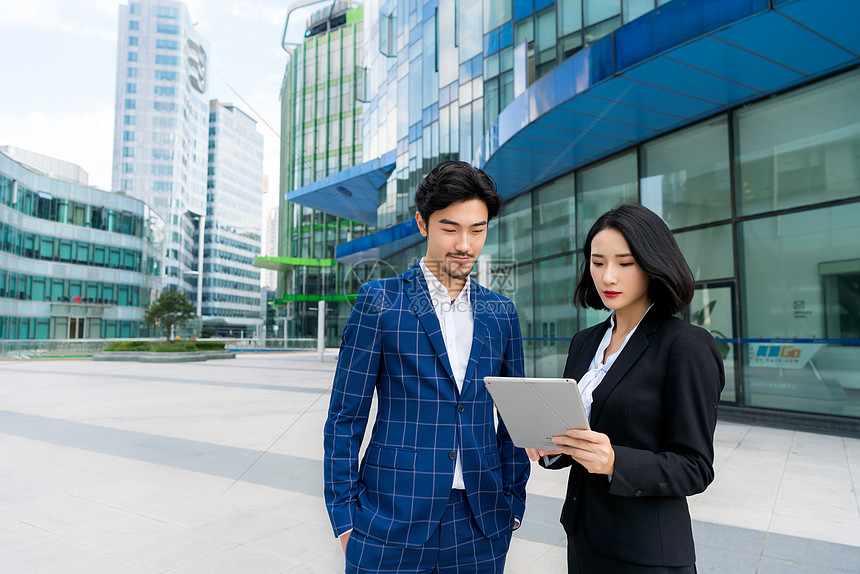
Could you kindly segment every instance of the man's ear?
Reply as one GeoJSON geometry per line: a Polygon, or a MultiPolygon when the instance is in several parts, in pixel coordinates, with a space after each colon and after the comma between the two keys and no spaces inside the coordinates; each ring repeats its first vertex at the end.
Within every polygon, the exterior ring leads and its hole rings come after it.
{"type": "Polygon", "coordinates": [[[428,236],[427,225],[423,219],[420,213],[416,211],[415,217],[420,232],[422,236],[426,237],[428,236]]]}

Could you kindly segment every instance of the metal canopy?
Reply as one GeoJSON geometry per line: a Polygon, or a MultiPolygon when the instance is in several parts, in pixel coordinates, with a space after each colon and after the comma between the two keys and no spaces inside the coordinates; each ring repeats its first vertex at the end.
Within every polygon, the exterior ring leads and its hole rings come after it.
{"type": "Polygon", "coordinates": [[[377,221],[378,191],[387,181],[396,164],[396,151],[390,151],[381,157],[347,169],[325,178],[286,193],[285,200],[325,212],[348,220],[362,223],[369,226],[375,226],[377,221]]]}
{"type": "Polygon", "coordinates": [[[773,0],[773,5],[767,0],[679,0],[667,4],[631,22],[588,47],[533,84],[502,112],[488,132],[476,163],[495,178],[504,199],[510,199],[560,175],[665,132],[738,105],[860,63],[860,3],[853,0],[773,0]]]}

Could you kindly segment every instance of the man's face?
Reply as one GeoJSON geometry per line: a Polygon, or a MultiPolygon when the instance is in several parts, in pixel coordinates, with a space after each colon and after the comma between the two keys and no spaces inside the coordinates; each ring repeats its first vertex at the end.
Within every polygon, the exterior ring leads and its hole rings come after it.
{"type": "Polygon", "coordinates": [[[456,280],[467,279],[486,241],[488,221],[488,210],[486,204],[477,198],[453,203],[443,210],[432,213],[428,222],[424,222],[420,214],[415,214],[421,234],[429,239],[425,261],[429,268],[443,284],[447,283],[444,277],[440,276],[440,272],[456,280]]]}

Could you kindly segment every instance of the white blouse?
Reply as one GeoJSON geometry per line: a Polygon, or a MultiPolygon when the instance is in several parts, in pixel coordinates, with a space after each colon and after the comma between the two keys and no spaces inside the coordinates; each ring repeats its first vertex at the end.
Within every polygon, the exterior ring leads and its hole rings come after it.
{"type": "MultiPolygon", "coordinates": [[[[587,418],[591,424],[591,409],[593,401],[593,394],[641,322],[653,306],[652,304],[634,328],[628,333],[619,349],[604,360],[604,354],[610,343],[612,332],[615,326],[615,313],[610,316],[610,326],[606,331],[589,366],[589,370],[581,377],[577,384],[587,418]]],[[[543,459],[546,466],[552,465],[562,455],[545,455],[543,459]]],[[[612,481],[612,475],[608,475],[608,480],[612,481]]]]}
{"type": "MultiPolygon", "coordinates": [[[[593,401],[593,394],[639,325],[642,319],[636,325],[626,336],[620,348],[604,360],[604,354],[611,341],[612,332],[615,327],[615,312],[610,316],[610,326],[605,333],[590,364],[589,369],[578,382],[579,392],[588,418],[591,423],[591,409],[593,401]]],[[[644,317],[651,308],[653,304],[646,311],[644,317]]]]}

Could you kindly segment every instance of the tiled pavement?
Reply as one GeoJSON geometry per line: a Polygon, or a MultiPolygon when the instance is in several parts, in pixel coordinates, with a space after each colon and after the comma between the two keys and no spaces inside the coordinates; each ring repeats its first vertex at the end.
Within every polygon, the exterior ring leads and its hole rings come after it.
{"type": "MultiPolygon", "coordinates": [[[[342,553],[331,533],[321,496],[322,428],[334,366],[334,354],[319,364],[313,354],[241,354],[236,360],[175,364],[94,362],[87,360],[0,362],[0,573],[154,573],[342,573],[342,553]]],[[[860,440],[720,422],[716,431],[717,479],[706,492],[690,499],[696,536],[699,572],[745,574],[860,572],[860,440]]],[[[513,542],[506,573],[565,573],[564,535],[557,521],[566,474],[534,468],[530,482],[527,515],[513,542]]]]}

